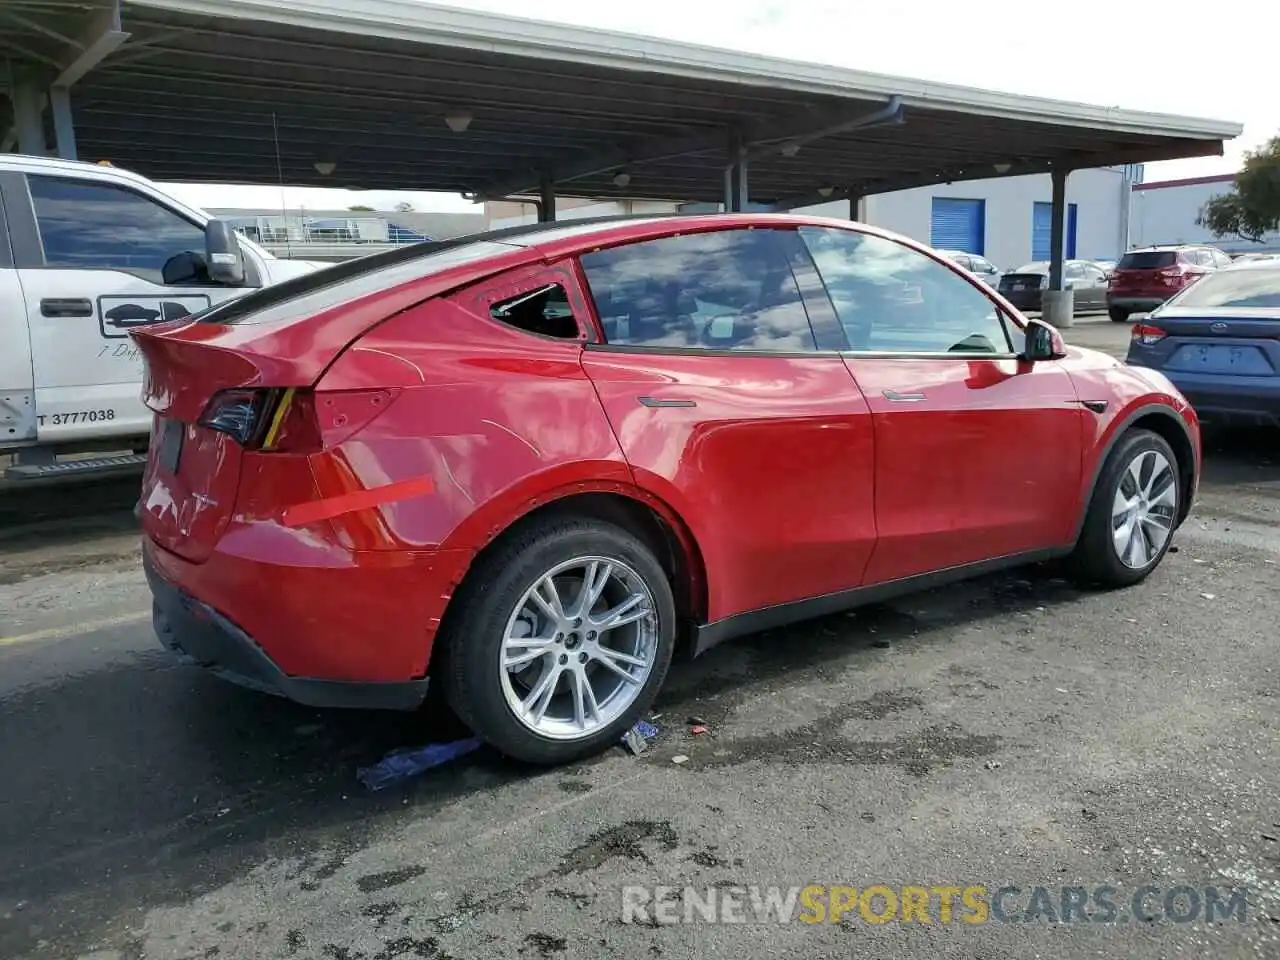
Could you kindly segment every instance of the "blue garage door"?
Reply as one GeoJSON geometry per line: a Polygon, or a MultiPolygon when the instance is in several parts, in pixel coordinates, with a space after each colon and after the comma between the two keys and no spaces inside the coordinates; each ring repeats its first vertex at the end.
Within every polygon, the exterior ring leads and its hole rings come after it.
{"type": "Polygon", "coordinates": [[[936,198],[932,199],[931,236],[930,244],[937,249],[959,250],[980,255],[984,253],[985,229],[985,201],[980,199],[936,198]]]}
{"type": "MultiPolygon", "coordinates": [[[[1048,260],[1051,256],[1052,203],[1038,202],[1034,204],[1033,217],[1032,260],[1048,260]]],[[[1067,205],[1066,242],[1065,259],[1076,259],[1077,220],[1078,216],[1077,204],[1072,203],[1067,205]]]]}

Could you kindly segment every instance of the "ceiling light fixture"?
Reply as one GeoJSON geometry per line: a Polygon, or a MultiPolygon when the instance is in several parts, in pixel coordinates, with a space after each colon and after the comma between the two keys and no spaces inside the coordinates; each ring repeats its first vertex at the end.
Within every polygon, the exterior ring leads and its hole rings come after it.
{"type": "Polygon", "coordinates": [[[471,113],[465,110],[455,108],[447,111],[445,115],[445,121],[450,130],[456,133],[461,133],[466,131],[470,125],[473,118],[471,113]]]}
{"type": "Polygon", "coordinates": [[[625,171],[619,171],[613,178],[613,183],[620,188],[624,188],[628,186],[631,181],[631,175],[625,171]]]}
{"type": "Polygon", "coordinates": [[[1008,162],[998,162],[993,164],[993,168],[997,174],[1002,175],[1007,174],[1011,168],[1011,164],[1008,162]]]}
{"type": "Polygon", "coordinates": [[[782,145],[780,151],[783,156],[789,158],[793,158],[797,156],[801,149],[801,144],[794,142],[789,142],[782,145]]]}
{"type": "Polygon", "coordinates": [[[818,188],[818,193],[825,198],[830,197],[834,193],[835,189],[834,187],[829,185],[818,188]]]}
{"type": "Polygon", "coordinates": [[[329,176],[336,168],[336,163],[329,161],[316,161],[313,165],[317,172],[322,176],[329,176]]]}

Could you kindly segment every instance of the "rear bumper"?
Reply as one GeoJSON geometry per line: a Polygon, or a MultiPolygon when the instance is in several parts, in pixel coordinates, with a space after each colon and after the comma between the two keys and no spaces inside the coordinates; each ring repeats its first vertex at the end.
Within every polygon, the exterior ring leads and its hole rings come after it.
{"type": "Polygon", "coordinates": [[[1106,300],[1108,308],[1120,308],[1138,312],[1150,311],[1160,306],[1177,291],[1171,291],[1166,294],[1145,294],[1135,293],[1115,294],[1107,293],[1106,300]]]}
{"type": "Polygon", "coordinates": [[[1013,306],[1021,311],[1038,311],[1042,309],[1043,292],[1039,290],[999,291],[1013,306]]]}
{"type": "Polygon", "coordinates": [[[204,667],[223,679],[265,693],[275,694],[308,706],[398,710],[414,710],[424,701],[429,681],[425,678],[389,682],[338,680],[288,675],[258,642],[219,611],[189,594],[160,574],[154,555],[158,548],[144,540],[144,568],[153,597],[153,625],[160,643],[186,662],[204,667]]]}
{"type": "Polygon", "coordinates": [[[1246,377],[1188,373],[1176,371],[1162,370],[1186,398],[1202,420],[1231,424],[1280,426],[1280,377],[1246,377]]]}

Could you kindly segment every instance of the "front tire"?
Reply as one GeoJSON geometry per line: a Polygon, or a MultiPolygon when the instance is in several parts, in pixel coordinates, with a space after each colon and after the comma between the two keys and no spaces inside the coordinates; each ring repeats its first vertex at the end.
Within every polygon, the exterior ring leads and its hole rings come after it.
{"type": "Polygon", "coordinates": [[[1127,586],[1144,580],[1159,564],[1169,547],[1177,520],[1182,494],[1178,462],[1169,444],[1158,433],[1134,428],[1121,437],[1108,456],[1091,497],[1081,534],[1069,561],[1078,579],[1110,586],[1127,586]]]}
{"type": "Polygon", "coordinates": [[[668,577],[651,550],[631,533],[603,521],[559,518],[531,525],[483,561],[457,598],[461,605],[446,627],[442,683],[450,706],[476,734],[508,756],[533,764],[554,765],[587,756],[616,743],[652,704],[670,666],[676,633],[674,600],[668,577]]]}
{"type": "Polygon", "coordinates": [[[1120,323],[1128,321],[1130,314],[1128,310],[1121,308],[1112,306],[1108,308],[1108,314],[1111,321],[1120,323]]]}

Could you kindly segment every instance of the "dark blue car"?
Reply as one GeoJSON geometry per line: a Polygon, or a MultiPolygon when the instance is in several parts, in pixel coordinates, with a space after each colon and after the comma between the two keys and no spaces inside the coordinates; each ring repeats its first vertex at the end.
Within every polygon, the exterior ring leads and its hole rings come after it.
{"type": "Polygon", "coordinates": [[[1126,362],[1159,370],[1177,385],[1204,421],[1280,425],[1280,261],[1268,260],[1240,263],[1206,275],[1135,324],[1126,362]]]}

